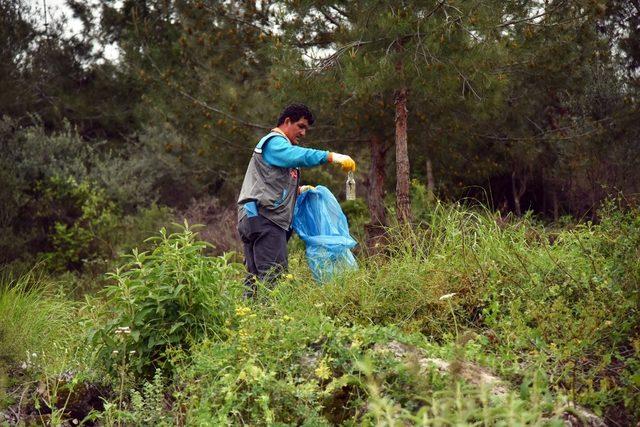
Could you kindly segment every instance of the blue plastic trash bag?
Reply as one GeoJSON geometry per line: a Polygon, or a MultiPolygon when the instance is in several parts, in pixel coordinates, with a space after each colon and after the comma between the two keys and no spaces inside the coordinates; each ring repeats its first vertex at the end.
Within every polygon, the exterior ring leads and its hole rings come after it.
{"type": "Polygon", "coordinates": [[[322,282],[328,281],[334,274],[347,269],[357,269],[357,263],[350,249],[355,247],[357,243],[349,234],[348,222],[338,202],[329,189],[323,186],[318,186],[314,189],[309,189],[298,196],[295,207],[293,221],[293,228],[306,245],[306,256],[315,280],[322,282]]]}

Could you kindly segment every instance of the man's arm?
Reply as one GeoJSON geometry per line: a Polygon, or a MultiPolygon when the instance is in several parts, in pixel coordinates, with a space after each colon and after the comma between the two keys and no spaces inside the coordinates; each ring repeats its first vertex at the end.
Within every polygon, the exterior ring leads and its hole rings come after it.
{"type": "Polygon", "coordinates": [[[329,151],[318,150],[296,146],[288,142],[284,137],[277,136],[270,139],[264,148],[262,154],[265,161],[272,166],[288,168],[301,167],[311,167],[321,165],[327,163],[329,155],[329,151]]]}

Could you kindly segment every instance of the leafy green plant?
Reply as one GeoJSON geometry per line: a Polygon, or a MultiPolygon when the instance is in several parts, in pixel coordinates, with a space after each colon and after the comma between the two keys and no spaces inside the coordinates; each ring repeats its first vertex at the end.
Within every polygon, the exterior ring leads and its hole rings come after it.
{"type": "Polygon", "coordinates": [[[196,240],[196,234],[185,224],[181,232],[169,234],[163,229],[158,237],[151,238],[154,248],[149,252],[135,251],[124,258],[125,263],[107,275],[112,282],[103,292],[106,310],[102,324],[97,324],[90,334],[90,340],[96,348],[99,359],[109,371],[115,372],[122,361],[137,373],[148,376],[152,375],[156,367],[166,367],[168,348],[186,348],[208,336],[213,336],[222,340],[225,336],[224,323],[229,317],[234,305],[233,301],[242,293],[238,266],[228,261],[228,256],[208,257],[202,254],[208,244],[196,240]]]}
{"type": "Polygon", "coordinates": [[[162,372],[159,368],[154,375],[153,380],[145,382],[142,387],[141,391],[133,390],[131,394],[131,399],[132,411],[135,415],[136,424],[153,425],[173,425],[170,414],[167,414],[165,407],[165,386],[162,372]]]}
{"type": "Polygon", "coordinates": [[[108,426],[123,425],[143,425],[166,426],[175,425],[173,418],[173,414],[169,411],[170,405],[167,405],[165,396],[166,388],[165,379],[160,369],[158,369],[150,381],[145,381],[139,390],[135,389],[131,389],[128,396],[128,401],[123,401],[125,395],[119,395],[117,401],[105,401],[104,406],[104,410],[101,412],[94,411],[83,421],[95,421],[100,420],[102,424],[108,426]]]}
{"type": "Polygon", "coordinates": [[[60,271],[67,269],[79,269],[84,263],[94,260],[113,256],[113,250],[108,241],[109,235],[116,227],[117,216],[115,204],[108,199],[104,191],[86,181],[79,183],[72,177],[64,179],[55,175],[43,188],[42,207],[41,216],[46,217],[52,211],[60,213],[57,217],[47,219],[54,220],[53,229],[50,235],[52,250],[43,254],[43,258],[54,269],[60,271]]]}

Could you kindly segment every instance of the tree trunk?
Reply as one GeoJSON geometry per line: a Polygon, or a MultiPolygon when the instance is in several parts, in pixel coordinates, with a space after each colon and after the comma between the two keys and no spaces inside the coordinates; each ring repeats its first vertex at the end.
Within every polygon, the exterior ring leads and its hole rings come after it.
{"type": "Polygon", "coordinates": [[[384,203],[385,189],[384,185],[386,178],[386,155],[388,148],[378,135],[373,135],[370,140],[371,159],[371,163],[368,180],[369,184],[368,195],[367,199],[371,218],[369,223],[365,224],[366,244],[370,254],[375,254],[380,252],[386,246],[386,242],[385,238],[387,222],[386,211],[384,203]]]}
{"type": "Polygon", "coordinates": [[[559,217],[559,205],[557,191],[554,187],[552,194],[553,212],[554,221],[558,223],[559,217]]]}
{"type": "Polygon", "coordinates": [[[386,177],[385,159],[387,150],[384,145],[381,139],[378,135],[373,135],[370,140],[371,158],[371,162],[369,174],[369,182],[370,184],[368,196],[368,201],[371,219],[370,223],[374,225],[387,226],[386,212],[384,204],[385,189],[384,184],[386,177]]]}
{"type": "Polygon", "coordinates": [[[435,200],[435,182],[433,174],[432,163],[430,158],[427,158],[426,163],[427,187],[427,200],[431,205],[435,200]]]}
{"type": "Polygon", "coordinates": [[[410,187],[409,180],[410,174],[407,141],[407,88],[403,87],[395,93],[395,100],[396,112],[395,119],[396,131],[395,135],[396,155],[396,176],[397,180],[396,189],[396,198],[397,218],[400,224],[405,224],[411,222],[410,187]]]}
{"type": "Polygon", "coordinates": [[[520,188],[517,188],[516,179],[516,173],[514,170],[511,177],[512,195],[514,200],[514,204],[515,212],[517,216],[521,216],[522,212],[520,200],[526,191],[527,181],[527,176],[524,174],[520,184],[520,188]]]}

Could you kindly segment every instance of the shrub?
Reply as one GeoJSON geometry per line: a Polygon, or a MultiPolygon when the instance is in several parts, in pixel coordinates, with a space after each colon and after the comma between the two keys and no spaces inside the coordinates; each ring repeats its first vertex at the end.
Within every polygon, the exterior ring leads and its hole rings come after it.
{"type": "Polygon", "coordinates": [[[103,259],[109,259],[119,249],[111,237],[114,233],[113,226],[121,220],[121,214],[136,215],[158,199],[160,190],[167,191],[167,183],[171,182],[170,193],[178,183],[189,182],[187,170],[174,156],[163,156],[161,147],[156,146],[152,135],[144,135],[141,144],[128,146],[126,150],[114,152],[106,150],[107,144],[103,141],[85,141],[68,123],[62,131],[47,133],[39,119],[34,118],[30,127],[20,127],[12,119],[2,118],[0,122],[0,200],[4,200],[0,207],[0,262],[7,263],[17,261],[32,262],[34,255],[48,252],[52,267],[56,270],[68,268],[78,270],[88,261],[104,265],[103,259]]]}
{"type": "Polygon", "coordinates": [[[70,177],[66,179],[55,176],[47,182],[42,191],[42,196],[39,202],[37,215],[45,228],[53,228],[48,231],[51,249],[42,255],[51,269],[59,271],[80,269],[84,263],[112,257],[114,251],[109,242],[110,235],[116,227],[117,215],[115,206],[106,196],[104,191],[87,182],[77,183],[75,179],[70,177]]]}
{"type": "Polygon", "coordinates": [[[112,284],[106,287],[104,292],[106,312],[90,335],[90,340],[96,346],[98,357],[109,371],[116,372],[125,365],[142,376],[152,376],[156,367],[171,368],[167,363],[167,349],[186,348],[208,336],[214,336],[220,339],[225,337],[224,322],[229,318],[234,306],[233,302],[242,292],[238,266],[228,262],[228,256],[208,257],[202,254],[207,245],[196,240],[196,236],[186,224],[181,232],[169,234],[163,229],[158,237],[152,238],[154,248],[149,252],[135,251],[124,258],[126,262],[108,275],[112,284]]]}
{"type": "MultiPolygon", "coordinates": [[[[87,177],[87,164],[92,152],[89,145],[85,143],[67,126],[64,131],[52,136],[46,135],[42,124],[35,120],[33,126],[26,128],[19,128],[11,119],[3,118],[0,122],[0,197],[3,202],[0,206],[0,262],[9,262],[19,258],[25,258],[25,254],[38,252],[49,243],[45,233],[51,230],[42,226],[43,205],[38,205],[37,200],[53,177],[72,178],[81,183],[87,177]]],[[[61,218],[52,205],[46,215],[50,225],[61,218]]]]}
{"type": "Polygon", "coordinates": [[[175,231],[179,229],[179,226],[170,225],[175,221],[174,210],[168,207],[152,204],[151,206],[143,208],[132,214],[126,215],[120,218],[116,227],[109,237],[110,244],[117,249],[119,255],[131,252],[136,247],[139,251],[150,249],[153,245],[153,241],[146,240],[148,237],[157,234],[160,229],[168,226],[168,230],[175,231]]]}

